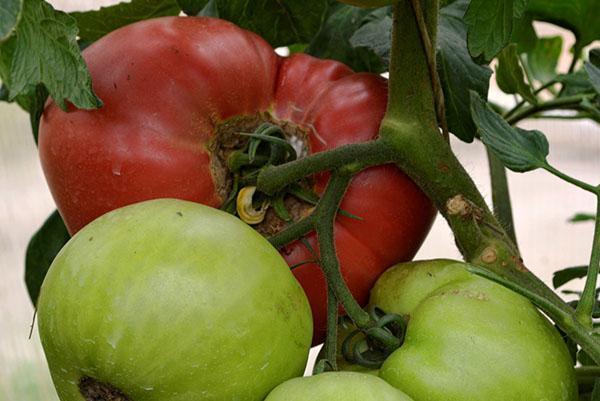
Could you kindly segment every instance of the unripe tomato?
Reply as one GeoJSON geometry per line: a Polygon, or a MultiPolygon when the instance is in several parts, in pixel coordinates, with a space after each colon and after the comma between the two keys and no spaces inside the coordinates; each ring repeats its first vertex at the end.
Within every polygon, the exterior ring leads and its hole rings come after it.
{"type": "Polygon", "coordinates": [[[372,290],[370,304],[379,306],[387,312],[397,313],[409,317],[404,344],[386,360],[380,370],[381,377],[417,401],[577,401],[577,384],[571,359],[565,345],[557,331],[527,299],[497,284],[467,272],[463,264],[453,261],[439,260],[400,264],[384,273],[372,290]]]}
{"type": "MultiPolygon", "coordinates": [[[[378,75],[354,72],[341,63],[300,54],[283,59],[260,37],[223,20],[201,17],[165,17],[135,23],[111,32],[85,49],[83,55],[92,76],[94,90],[105,103],[100,110],[62,110],[52,101],[47,104],[40,124],[39,147],[42,166],[50,189],[70,233],[75,233],[92,220],[113,209],[144,200],[160,198],[177,198],[219,207],[228,199],[233,180],[224,156],[241,137],[236,134],[251,131],[265,121],[281,126],[291,138],[304,143],[306,154],[326,151],[345,144],[368,141],[376,137],[387,105],[387,81],[378,75]]],[[[378,276],[392,264],[413,258],[432,224],[435,211],[431,203],[418,187],[394,165],[383,165],[367,169],[355,176],[340,208],[361,218],[339,216],[335,223],[336,245],[343,275],[354,296],[363,304],[367,303],[368,293],[378,276]]],[[[282,252],[289,265],[299,265],[293,272],[307,293],[313,312],[316,344],[322,340],[326,321],[326,284],[312,251],[299,240],[285,247],[282,252]]],[[[314,176],[310,187],[316,193],[322,193],[328,181],[328,173],[314,176]]],[[[318,252],[315,233],[309,233],[307,243],[318,252]]]]}
{"type": "Polygon", "coordinates": [[[412,401],[412,399],[374,375],[352,372],[327,372],[315,376],[292,379],[281,384],[271,392],[265,401],[412,401]]]}
{"type": "Polygon", "coordinates": [[[79,231],[60,252],[52,264],[43,284],[38,303],[39,332],[55,386],[61,401],[101,400],[158,401],[238,400],[262,401],[269,391],[280,383],[303,373],[311,341],[312,328],[309,304],[301,288],[276,250],[254,230],[229,214],[195,203],[177,200],[154,200],[125,207],[106,214],[79,231]]]}

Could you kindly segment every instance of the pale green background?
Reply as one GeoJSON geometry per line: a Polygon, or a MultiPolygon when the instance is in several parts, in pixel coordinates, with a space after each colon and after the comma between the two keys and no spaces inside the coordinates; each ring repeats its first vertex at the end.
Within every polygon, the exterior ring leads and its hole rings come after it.
{"type": "MultiPolygon", "coordinates": [[[[22,280],[24,252],[29,238],[54,208],[52,200],[44,181],[30,129],[27,115],[15,105],[0,103],[0,401],[55,401],[56,397],[47,370],[36,330],[30,341],[28,335],[33,311],[22,280]]],[[[564,221],[576,211],[593,211],[595,204],[592,196],[568,185],[544,172],[534,172],[523,175],[510,174],[509,178],[513,201],[519,242],[528,266],[549,283],[553,271],[562,267],[587,263],[591,246],[592,224],[569,225],[564,221]]],[[[600,182],[600,131],[599,126],[589,122],[570,123],[562,121],[537,120],[523,125],[527,128],[535,127],[548,134],[551,145],[551,162],[575,177],[596,184],[600,182]]],[[[489,192],[487,164],[480,144],[468,145],[453,141],[455,150],[489,200],[489,192]]],[[[458,257],[450,232],[442,219],[438,218],[431,234],[419,254],[418,258],[447,257],[458,257]]],[[[62,9],[88,8],[92,5],[109,4],[116,1],[56,1],[51,2],[62,9]]],[[[493,91],[494,97],[505,104],[512,100],[493,91]]],[[[538,30],[542,32],[550,30],[547,25],[539,25],[538,30]]]]}

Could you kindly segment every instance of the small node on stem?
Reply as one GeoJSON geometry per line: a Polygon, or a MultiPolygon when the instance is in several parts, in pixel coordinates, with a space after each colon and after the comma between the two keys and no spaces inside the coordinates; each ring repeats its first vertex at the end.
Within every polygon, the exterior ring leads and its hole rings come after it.
{"type": "Polygon", "coordinates": [[[109,384],[100,382],[93,378],[84,375],[79,382],[79,390],[83,397],[87,401],[131,401],[122,391],[114,387],[109,384]]]}
{"type": "Polygon", "coordinates": [[[256,191],[256,186],[249,186],[241,189],[238,193],[236,203],[237,212],[241,220],[250,225],[255,225],[261,223],[264,219],[269,205],[266,201],[257,209],[254,208],[253,203],[253,196],[256,191]]]}
{"type": "Polygon", "coordinates": [[[498,257],[496,249],[494,247],[488,246],[483,251],[481,255],[481,259],[483,262],[488,264],[495,263],[498,257]]]}

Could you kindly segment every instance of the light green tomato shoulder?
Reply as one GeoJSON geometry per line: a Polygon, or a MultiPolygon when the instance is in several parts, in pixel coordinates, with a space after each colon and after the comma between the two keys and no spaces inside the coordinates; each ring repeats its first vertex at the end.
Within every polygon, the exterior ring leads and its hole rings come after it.
{"type": "Polygon", "coordinates": [[[389,269],[380,277],[371,291],[369,305],[378,307],[388,313],[394,313],[402,315],[408,315],[424,299],[440,287],[454,281],[468,280],[472,276],[466,269],[464,263],[446,259],[430,260],[410,262],[398,264],[389,269]]]}
{"type": "Polygon", "coordinates": [[[386,360],[380,371],[380,376],[418,401],[577,401],[577,386],[569,354],[558,333],[529,301],[505,288],[479,277],[474,277],[468,280],[451,282],[433,292],[412,311],[404,344],[386,360]]]}
{"type": "Polygon", "coordinates": [[[274,389],[264,401],[412,401],[411,398],[374,375],[352,372],[327,372],[315,376],[293,379],[283,383],[274,389]]]}

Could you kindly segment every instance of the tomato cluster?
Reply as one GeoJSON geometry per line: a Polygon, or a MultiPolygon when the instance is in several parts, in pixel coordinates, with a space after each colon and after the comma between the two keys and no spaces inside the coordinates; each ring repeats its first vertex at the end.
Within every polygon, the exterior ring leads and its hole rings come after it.
{"type": "MultiPolygon", "coordinates": [[[[232,180],[226,157],[244,142],[237,136],[268,122],[280,127],[286,138],[300,143],[300,156],[376,138],[387,102],[386,80],[373,74],[357,74],[338,62],[299,55],[281,59],[260,37],[219,19],[166,17],[137,23],[114,31],[83,52],[104,107],[93,112],[71,108],[65,112],[49,101],[41,121],[39,142],[42,165],[60,213],[73,237],[55,259],[42,286],[38,303],[40,336],[61,401],[97,400],[160,401],[178,400],[311,401],[339,400],[350,401],[524,400],[573,401],[578,398],[573,370],[566,348],[552,326],[528,301],[500,286],[470,275],[461,263],[446,260],[404,264],[382,273],[392,264],[412,258],[428,231],[436,211],[418,187],[394,165],[371,167],[354,176],[335,224],[336,247],[345,281],[359,302],[366,305],[371,288],[370,306],[403,316],[409,321],[404,344],[385,361],[379,372],[365,372],[349,360],[339,364],[343,369],[363,371],[325,373],[309,378],[295,378],[303,373],[311,343],[320,343],[325,326],[326,284],[315,261],[319,248],[314,232],[278,251],[261,234],[233,216],[217,209],[231,198],[232,180]]],[[[330,176],[323,172],[302,184],[321,195],[330,176]]],[[[261,227],[268,235],[273,227],[261,227]]]]}
{"type": "MultiPolygon", "coordinates": [[[[140,22],[114,31],[87,48],[83,54],[92,75],[94,90],[105,103],[101,110],[62,110],[53,102],[46,107],[40,124],[39,145],[42,167],[61,216],[72,234],[94,219],[111,210],[140,201],[159,198],[177,198],[220,208],[229,197],[231,178],[222,155],[238,138],[237,133],[251,130],[266,120],[278,125],[302,141],[307,153],[321,152],[346,144],[371,140],[376,137],[387,102],[386,80],[374,74],[354,73],[341,63],[298,54],[288,58],[280,58],[263,39],[226,21],[208,18],[183,18],[169,17],[140,22]]],[[[336,244],[343,274],[354,296],[364,305],[375,279],[390,265],[413,257],[429,230],[435,211],[431,203],[413,182],[392,164],[368,168],[353,179],[340,208],[359,218],[340,216],[336,222],[336,244]]],[[[326,283],[318,266],[313,263],[318,247],[315,235],[310,233],[304,242],[297,241],[280,250],[294,272],[309,297],[315,323],[315,344],[323,340],[326,320],[326,283]]],[[[310,189],[318,194],[324,190],[329,175],[321,174],[313,178],[310,189]]]]}

